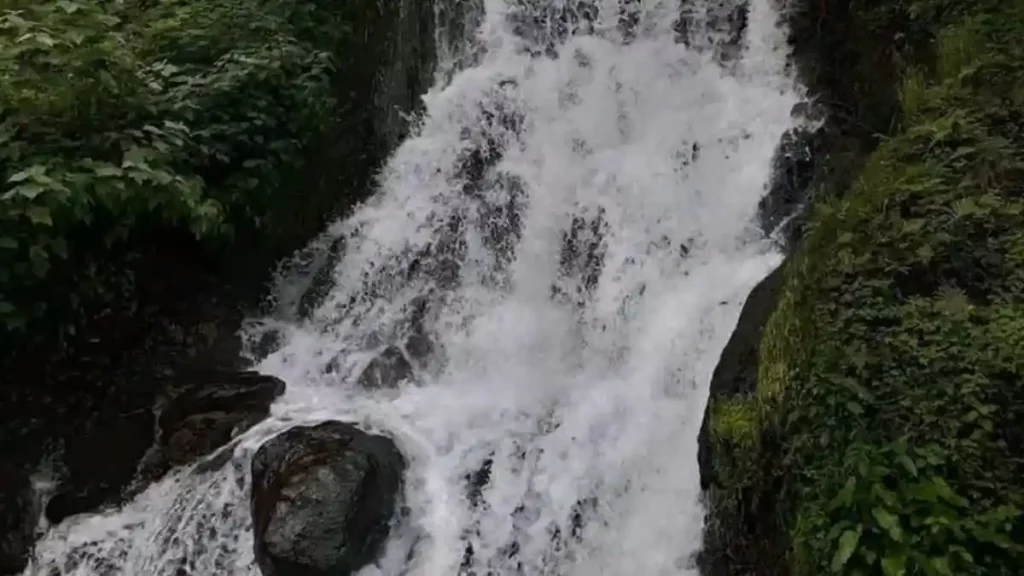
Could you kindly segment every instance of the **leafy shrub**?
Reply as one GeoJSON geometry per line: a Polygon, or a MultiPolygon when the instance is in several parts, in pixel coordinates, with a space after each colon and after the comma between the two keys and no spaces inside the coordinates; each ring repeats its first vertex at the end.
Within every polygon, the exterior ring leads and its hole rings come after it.
{"type": "Polygon", "coordinates": [[[909,7],[927,21],[952,22],[935,32],[938,50],[934,63],[909,68],[902,86],[902,129],[875,149],[846,197],[818,204],[802,248],[790,266],[784,295],[766,330],[761,352],[759,395],[772,403],[771,416],[761,423],[765,432],[781,436],[781,453],[770,456],[782,465],[773,475],[783,480],[782,523],[792,546],[789,569],[796,575],[1017,575],[1024,561],[1024,366],[1024,57],[1017,38],[1024,27],[1024,7],[1014,2],[961,3],[919,2],[909,7]]]}
{"type": "Polygon", "coordinates": [[[236,228],[266,226],[271,196],[282,188],[283,178],[302,167],[305,149],[337,111],[331,84],[334,42],[343,31],[332,18],[322,17],[323,28],[314,34],[306,29],[314,2],[164,1],[153,5],[52,0],[40,3],[4,2],[0,16],[0,228],[0,334],[17,335],[40,321],[58,322],[71,331],[86,307],[97,307],[118,297],[109,290],[130,280],[124,271],[104,267],[105,255],[124,250],[133,234],[158,229],[186,229],[213,247],[229,239],[236,228]]]}

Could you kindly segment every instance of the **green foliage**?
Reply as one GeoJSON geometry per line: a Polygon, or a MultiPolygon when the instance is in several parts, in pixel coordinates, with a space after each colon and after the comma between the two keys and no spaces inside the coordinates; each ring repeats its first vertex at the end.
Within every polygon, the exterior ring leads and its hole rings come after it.
{"type": "Polygon", "coordinates": [[[50,0],[41,3],[5,2],[0,15],[0,227],[0,333],[19,334],[38,321],[57,319],[72,330],[84,303],[100,307],[117,296],[108,289],[124,281],[108,281],[123,271],[104,270],[103,259],[130,244],[131,236],[156,229],[188,229],[199,241],[224,243],[239,228],[266,227],[273,195],[281,190],[285,178],[302,167],[307,147],[338,111],[330,80],[335,66],[330,52],[346,30],[325,13],[315,34],[308,28],[315,1],[273,2],[168,0],[149,7],[141,4],[50,0]]]}
{"type": "Polygon", "coordinates": [[[722,442],[730,442],[743,445],[748,445],[756,442],[759,429],[759,419],[758,408],[754,399],[739,397],[711,401],[710,419],[712,439],[722,442]]]}
{"type": "Polygon", "coordinates": [[[845,197],[817,205],[800,252],[791,263],[781,303],[766,328],[760,357],[759,396],[771,400],[773,418],[763,420],[764,431],[781,437],[777,455],[761,454],[783,464],[773,477],[782,480],[782,520],[791,545],[790,570],[797,575],[1012,575],[1024,565],[1024,322],[1024,51],[1017,38],[1024,27],[1024,6],[1019,2],[928,2],[891,3],[920,22],[938,24],[936,61],[910,67],[902,84],[902,127],[873,152],[845,197]]]}

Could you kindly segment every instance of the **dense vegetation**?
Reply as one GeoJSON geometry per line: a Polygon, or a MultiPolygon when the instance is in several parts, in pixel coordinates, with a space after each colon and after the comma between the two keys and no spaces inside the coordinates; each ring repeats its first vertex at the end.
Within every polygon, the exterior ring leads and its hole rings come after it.
{"type": "MultiPolygon", "coordinates": [[[[325,183],[299,178],[329,138],[336,149],[339,133],[347,128],[356,142],[346,163],[361,164],[373,146],[351,114],[344,129],[339,123],[356,89],[344,86],[341,77],[351,82],[361,59],[370,68],[376,63],[369,52],[344,49],[350,33],[373,13],[360,3],[311,0],[141,0],[114,2],[3,0],[0,4],[0,318],[0,345],[33,333],[49,339],[63,338],[108,306],[130,304],[134,297],[133,261],[147,254],[142,248],[163,238],[195,240],[199,253],[218,259],[240,238],[284,234],[293,219],[327,213],[344,189],[335,190],[328,202],[294,198],[325,183]]],[[[341,189],[346,182],[343,176],[328,184],[341,189]]],[[[357,79],[362,87],[372,85],[372,71],[368,79],[357,79]]]]}
{"type": "Polygon", "coordinates": [[[873,31],[891,40],[863,50],[863,58],[846,79],[826,78],[825,87],[862,107],[845,120],[847,133],[871,125],[885,136],[879,140],[868,131],[850,138],[868,152],[859,158],[853,145],[831,162],[854,175],[842,184],[830,177],[821,178],[802,244],[788,265],[781,298],[762,339],[757,390],[714,399],[711,412],[717,486],[711,490],[713,543],[724,548],[734,574],[855,575],[1011,575],[1024,570],[1024,313],[1024,48],[1019,41],[1024,25],[1024,3],[1017,0],[969,2],[891,1],[813,3],[816,10],[843,5],[843,31],[821,42],[846,43],[846,54],[873,31]],[[870,63],[881,53],[888,61],[881,78],[871,76],[870,63]]]}

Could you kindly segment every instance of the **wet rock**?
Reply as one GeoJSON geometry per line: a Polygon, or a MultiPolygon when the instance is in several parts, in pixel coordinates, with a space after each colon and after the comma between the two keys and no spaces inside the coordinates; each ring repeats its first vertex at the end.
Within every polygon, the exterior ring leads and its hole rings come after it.
{"type": "Polygon", "coordinates": [[[343,576],[351,574],[376,558],[387,538],[399,495],[405,462],[394,443],[388,438],[368,434],[351,425],[339,422],[327,422],[311,427],[295,427],[273,438],[260,448],[253,460],[251,510],[253,519],[255,555],[261,570],[267,576],[343,576]]]}
{"type": "Polygon", "coordinates": [[[429,311],[430,301],[427,296],[418,296],[412,300],[408,306],[410,312],[405,342],[405,349],[413,361],[423,362],[433,353],[435,348],[427,330],[427,315],[429,311]]]}
{"type": "Polygon", "coordinates": [[[266,417],[273,400],[284,392],[285,384],[277,378],[252,372],[228,371],[194,375],[188,379],[186,385],[178,388],[161,407],[99,418],[66,442],[63,461],[67,472],[61,480],[57,492],[46,505],[46,518],[53,523],[58,523],[68,517],[116,504],[176,466],[188,464],[227,444],[238,435],[266,417]],[[154,422],[161,433],[156,438],[154,422]]]}
{"type": "Polygon", "coordinates": [[[370,390],[377,390],[397,387],[399,383],[413,376],[413,366],[398,347],[393,345],[388,347],[371,361],[359,376],[358,385],[363,388],[370,390]]]}
{"type": "Polygon", "coordinates": [[[160,444],[166,461],[173,466],[189,463],[227,444],[235,437],[267,417],[271,403],[285,391],[285,383],[278,378],[249,371],[229,373],[211,373],[191,382],[188,387],[180,390],[169,399],[160,411],[158,422],[160,430],[160,444]]]}
{"type": "Polygon", "coordinates": [[[524,49],[534,57],[542,55],[553,58],[557,56],[557,49],[573,34],[591,30],[598,15],[597,3],[590,0],[578,0],[560,3],[555,3],[545,0],[514,0],[511,4],[509,19],[513,33],[524,41],[524,49]]]}
{"type": "MultiPolygon", "coordinates": [[[[776,307],[785,273],[785,263],[764,279],[752,290],[743,307],[735,329],[724,349],[713,373],[710,385],[710,397],[729,396],[754,392],[757,386],[758,354],[763,329],[776,307]]],[[[709,414],[706,410],[698,441],[698,456],[702,488],[706,490],[713,483],[713,456],[711,448],[709,414]]]]}
{"type": "Polygon", "coordinates": [[[332,281],[334,272],[344,253],[345,243],[345,237],[340,237],[333,241],[326,251],[314,258],[311,267],[315,269],[308,286],[299,299],[297,313],[299,318],[309,318],[314,310],[323,303],[333,285],[332,281]]]}
{"type": "Polygon", "coordinates": [[[35,540],[34,529],[38,515],[28,474],[9,463],[1,463],[0,468],[0,576],[20,574],[27,564],[27,559],[35,540]]]}
{"type": "Polygon", "coordinates": [[[736,61],[740,55],[744,45],[744,39],[749,17],[749,3],[745,0],[713,0],[706,2],[695,2],[691,0],[684,0],[681,4],[680,16],[676,23],[677,40],[688,46],[699,48],[711,48],[720,62],[727,63],[736,61]]]}
{"type": "MultiPolygon", "coordinates": [[[[800,212],[805,206],[816,173],[820,167],[820,158],[824,158],[823,148],[825,133],[823,129],[797,128],[786,132],[782,137],[773,159],[772,177],[768,192],[759,203],[758,217],[761,227],[768,235],[777,234],[789,250],[795,247],[800,235],[800,230],[798,218],[800,212]]],[[[794,111],[796,115],[811,114],[801,108],[794,111]]]]}

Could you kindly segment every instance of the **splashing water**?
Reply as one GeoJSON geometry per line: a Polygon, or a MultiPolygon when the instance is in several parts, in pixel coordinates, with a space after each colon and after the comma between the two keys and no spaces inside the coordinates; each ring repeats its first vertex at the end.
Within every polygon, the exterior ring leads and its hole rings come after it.
{"type": "Polygon", "coordinates": [[[285,379],[289,387],[268,420],[245,434],[231,461],[216,471],[178,469],[119,510],[67,519],[41,539],[28,575],[255,575],[248,501],[248,461],[263,440],[291,426],[338,418],[393,437],[409,460],[404,497],[406,512],[396,523],[386,553],[366,575],[541,574],[575,575],[692,574],[703,527],[695,451],[711,373],[747,292],[781,260],[754,222],[769,178],[772,154],[800,96],[785,72],[785,42],[770,0],[750,0],[741,34],[720,30],[703,2],[598,0],[593,2],[484,0],[476,33],[457,56],[462,64],[426,96],[426,112],[416,133],[396,150],[379,177],[379,192],[349,218],[332,226],[309,250],[322,255],[331,244],[344,246],[324,299],[300,315],[296,288],[310,285],[300,273],[281,275],[277,315],[250,322],[247,339],[278,342],[257,368],[285,379]],[[366,391],[354,385],[361,368],[392,343],[417,360],[415,377],[394,390],[366,391]],[[685,13],[686,42],[680,40],[680,14],[685,13]]]}

